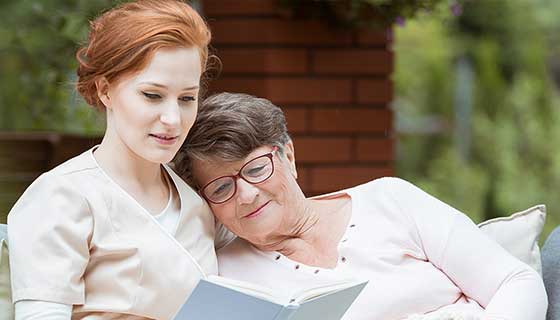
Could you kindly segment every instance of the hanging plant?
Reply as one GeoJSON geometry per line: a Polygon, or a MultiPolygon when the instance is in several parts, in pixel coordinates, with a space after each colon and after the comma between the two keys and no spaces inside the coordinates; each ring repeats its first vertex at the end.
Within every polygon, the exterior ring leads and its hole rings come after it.
{"type": "Polygon", "coordinates": [[[387,28],[394,24],[402,25],[406,19],[410,19],[420,12],[424,11],[428,12],[434,9],[438,5],[445,2],[449,3],[449,7],[454,15],[460,15],[462,11],[462,0],[280,0],[282,5],[290,9],[294,17],[299,18],[318,18],[327,20],[330,24],[338,26],[353,28],[387,28]]]}

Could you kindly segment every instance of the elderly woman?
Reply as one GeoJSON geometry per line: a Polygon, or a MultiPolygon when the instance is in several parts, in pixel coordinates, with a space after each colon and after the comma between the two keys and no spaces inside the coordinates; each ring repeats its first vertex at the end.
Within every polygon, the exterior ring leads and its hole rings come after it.
{"type": "Polygon", "coordinates": [[[482,234],[468,217],[409,183],[398,178],[382,178],[344,190],[307,199],[298,185],[294,147],[287,133],[285,118],[281,110],[267,100],[241,94],[222,93],[203,101],[196,120],[175,161],[177,171],[192,184],[209,203],[214,214],[225,226],[239,237],[218,252],[219,271],[221,275],[282,290],[293,291],[332,279],[354,277],[369,279],[369,283],[345,315],[345,319],[397,319],[412,318],[427,314],[452,314],[458,318],[534,320],[544,319],[547,306],[546,292],[539,275],[482,234]]]}

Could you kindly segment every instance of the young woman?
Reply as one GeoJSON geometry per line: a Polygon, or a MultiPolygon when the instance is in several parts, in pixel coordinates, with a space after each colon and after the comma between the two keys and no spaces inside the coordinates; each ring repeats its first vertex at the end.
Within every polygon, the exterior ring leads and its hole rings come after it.
{"type": "Polygon", "coordinates": [[[16,319],[119,319],[125,315],[127,319],[171,319],[180,307],[200,278],[218,272],[214,247],[215,231],[214,220],[205,202],[165,164],[172,160],[184,140],[196,117],[201,76],[207,66],[210,32],[202,18],[188,4],[173,0],[141,0],[124,4],[105,13],[92,22],[88,43],[76,53],[79,64],[77,89],[88,103],[106,113],[107,127],[101,144],[42,175],[29,187],[8,215],[11,275],[16,319]]]}

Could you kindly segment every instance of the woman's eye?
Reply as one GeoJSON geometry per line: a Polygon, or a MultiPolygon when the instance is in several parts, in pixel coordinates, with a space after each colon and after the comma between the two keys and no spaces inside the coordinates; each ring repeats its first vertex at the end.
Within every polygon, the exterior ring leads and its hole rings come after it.
{"type": "Polygon", "coordinates": [[[193,96],[185,96],[178,99],[184,102],[188,102],[195,101],[195,97],[193,96]]]}
{"type": "Polygon", "coordinates": [[[146,98],[154,100],[156,99],[160,99],[162,97],[158,94],[150,93],[146,92],[142,92],[142,93],[146,98]]]}
{"type": "Polygon", "coordinates": [[[262,165],[260,166],[251,168],[245,172],[251,176],[256,176],[262,173],[264,170],[266,166],[267,165],[262,165]]]}
{"type": "Polygon", "coordinates": [[[224,183],[216,188],[212,193],[213,195],[218,196],[228,191],[229,191],[230,187],[231,187],[231,183],[224,183]]]}

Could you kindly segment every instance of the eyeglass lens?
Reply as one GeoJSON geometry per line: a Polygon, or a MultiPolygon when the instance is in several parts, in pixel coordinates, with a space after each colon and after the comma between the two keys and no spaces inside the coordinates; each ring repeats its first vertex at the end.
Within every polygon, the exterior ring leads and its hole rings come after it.
{"type": "MultiPolygon", "coordinates": [[[[262,156],[252,160],[245,164],[239,173],[239,176],[250,183],[258,183],[267,179],[272,175],[273,169],[273,165],[271,157],[267,156],[262,156]]],[[[214,181],[205,187],[203,191],[206,198],[211,201],[218,203],[227,201],[232,197],[235,192],[235,187],[236,181],[234,177],[229,176],[223,177],[214,181]]]]}

